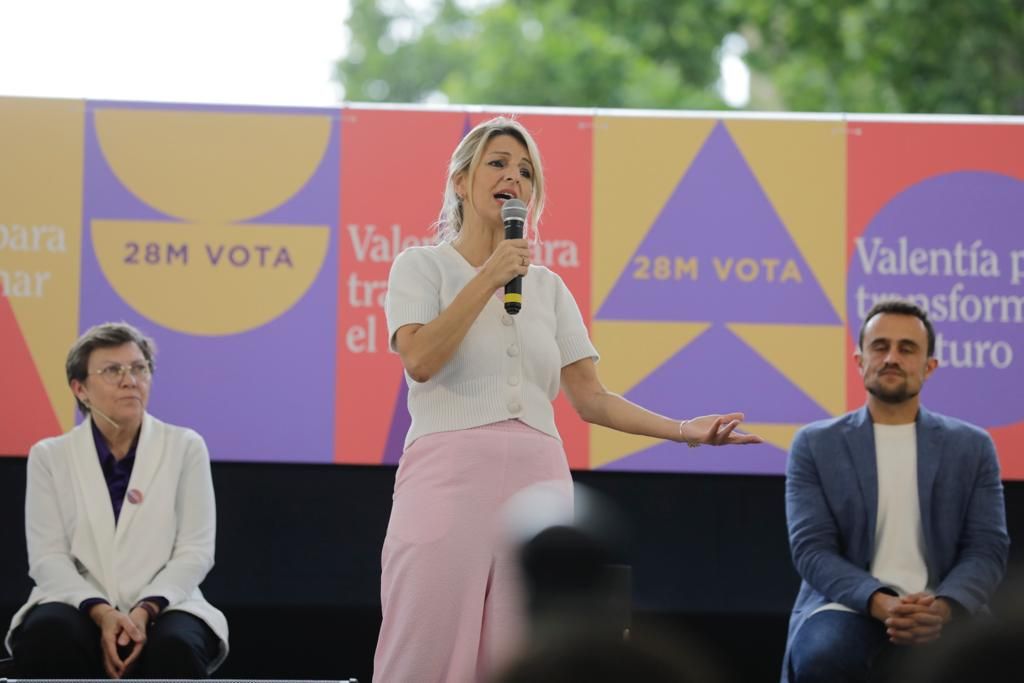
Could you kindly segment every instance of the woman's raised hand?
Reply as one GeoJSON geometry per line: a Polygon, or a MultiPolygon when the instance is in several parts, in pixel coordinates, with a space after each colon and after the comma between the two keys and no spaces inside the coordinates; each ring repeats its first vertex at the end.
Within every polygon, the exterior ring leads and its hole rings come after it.
{"type": "Polygon", "coordinates": [[[495,289],[503,286],[517,276],[527,276],[530,260],[530,249],[526,239],[507,239],[500,242],[481,269],[481,273],[489,278],[495,289]]]}

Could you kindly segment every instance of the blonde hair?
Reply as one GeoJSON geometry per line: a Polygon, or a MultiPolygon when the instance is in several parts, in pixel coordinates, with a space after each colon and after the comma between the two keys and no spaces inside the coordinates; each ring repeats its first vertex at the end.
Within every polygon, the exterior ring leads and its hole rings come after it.
{"type": "Polygon", "coordinates": [[[436,225],[439,242],[453,241],[461,230],[463,221],[463,205],[455,189],[456,179],[464,173],[467,183],[467,196],[471,198],[473,177],[488,142],[497,136],[510,135],[526,148],[533,166],[532,183],[533,189],[527,226],[527,236],[532,229],[534,240],[539,236],[538,227],[545,203],[544,180],[543,168],[538,147],[530,134],[522,124],[511,118],[500,116],[478,124],[465,136],[453,152],[449,165],[442,206],[436,225]]]}

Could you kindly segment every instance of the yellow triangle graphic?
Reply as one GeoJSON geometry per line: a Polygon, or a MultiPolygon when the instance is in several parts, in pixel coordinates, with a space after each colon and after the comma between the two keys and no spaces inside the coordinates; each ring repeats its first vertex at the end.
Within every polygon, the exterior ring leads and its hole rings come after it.
{"type": "MultiPolygon", "coordinates": [[[[710,326],[706,323],[642,323],[611,321],[592,321],[592,339],[601,356],[598,370],[602,383],[611,391],[622,394],[627,392],[693,340],[710,326]]],[[[606,428],[591,428],[590,451],[591,467],[597,467],[658,442],[660,440],[620,433],[606,428]]]]}
{"type": "Polygon", "coordinates": [[[628,434],[597,426],[591,426],[590,435],[590,467],[594,469],[633,454],[661,442],[661,440],[649,437],[628,434]]]}
{"type": "Polygon", "coordinates": [[[696,119],[612,117],[595,117],[592,242],[592,293],[593,311],[598,309],[622,273],[630,268],[629,261],[716,123],[714,119],[696,119]]]}
{"type": "Polygon", "coordinates": [[[729,120],[726,126],[833,307],[841,319],[845,318],[846,233],[846,124],[840,121],[799,121],[729,120]]]}
{"type": "Polygon", "coordinates": [[[793,437],[798,429],[804,425],[797,424],[778,424],[756,423],[744,423],[741,427],[742,431],[755,434],[761,437],[765,442],[775,446],[788,453],[793,437]]]}
{"type": "Polygon", "coordinates": [[[597,321],[591,323],[592,339],[601,357],[598,368],[601,380],[608,389],[617,393],[625,393],[708,328],[709,323],[643,322],[597,321]]]}
{"type": "Polygon", "coordinates": [[[0,98],[0,147],[3,151],[3,163],[0,168],[0,204],[9,242],[20,247],[0,250],[0,270],[24,274],[29,285],[23,292],[10,294],[9,300],[14,316],[23,335],[61,428],[67,430],[74,425],[74,402],[69,390],[64,368],[67,352],[78,335],[85,105],[84,101],[0,98]]]}
{"type": "Polygon", "coordinates": [[[755,350],[768,362],[833,416],[845,412],[845,358],[844,327],[834,326],[728,324],[728,328],[755,350]]]}

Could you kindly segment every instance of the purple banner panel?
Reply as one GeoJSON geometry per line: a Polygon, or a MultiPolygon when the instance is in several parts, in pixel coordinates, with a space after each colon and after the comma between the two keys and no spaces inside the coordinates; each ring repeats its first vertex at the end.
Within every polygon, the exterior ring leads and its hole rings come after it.
{"type": "Polygon", "coordinates": [[[925,400],[930,408],[988,427],[1006,426],[1024,419],[1021,388],[1024,384],[1024,181],[992,172],[957,172],[929,178],[899,193],[881,210],[855,242],[849,271],[847,300],[850,328],[856,334],[868,309],[878,300],[897,297],[911,300],[926,310],[937,331],[935,354],[940,366],[929,380],[925,400]],[[982,395],[993,400],[977,400],[982,395]]]}
{"type": "MultiPolygon", "coordinates": [[[[340,127],[338,111],[328,110],[165,105],[93,102],[87,107],[80,328],[111,320],[127,320],[157,341],[158,351],[149,411],[164,421],[193,428],[206,439],[214,460],[332,462],[337,303],[340,127]],[[186,118],[195,113],[197,126],[216,144],[219,129],[240,148],[249,142],[239,136],[239,122],[246,131],[317,130],[306,157],[308,169],[294,188],[277,181],[271,189],[284,192],[281,201],[258,214],[206,219],[157,209],[137,187],[155,187],[154,195],[185,206],[220,206],[221,191],[244,202],[265,190],[247,185],[244,164],[234,163],[239,176],[212,177],[203,191],[214,197],[185,197],[175,182],[145,184],[137,180],[165,164],[186,164],[190,159],[147,157],[146,147],[125,156],[122,136],[137,134],[96,120],[112,111],[119,125],[137,113],[174,112],[186,118]],[[210,301],[239,301],[237,317],[230,308],[222,318],[257,320],[249,323],[230,321],[221,324],[194,292],[196,279],[211,280],[210,301]],[[293,302],[278,295],[277,282],[299,283],[293,302]]],[[[267,153],[252,173],[276,179],[267,153]]],[[[271,142],[275,150],[289,142],[284,134],[271,142]]],[[[254,134],[250,142],[261,151],[265,140],[254,134]]],[[[181,187],[196,187],[182,174],[181,187]]],[[[174,129],[187,137],[188,124],[174,129]]]]}
{"type": "Polygon", "coordinates": [[[672,442],[663,442],[631,455],[602,466],[598,469],[614,471],[693,473],[706,474],[734,474],[777,475],[785,471],[787,452],[767,443],[719,448],[707,447],[691,449],[683,444],[672,442]]]}

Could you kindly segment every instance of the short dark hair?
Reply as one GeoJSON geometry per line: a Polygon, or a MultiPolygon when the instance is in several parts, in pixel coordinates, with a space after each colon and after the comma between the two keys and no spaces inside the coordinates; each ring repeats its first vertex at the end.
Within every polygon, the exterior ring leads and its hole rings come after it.
{"type": "MultiPolygon", "coordinates": [[[[88,363],[92,352],[99,348],[108,348],[121,346],[127,343],[135,343],[142,352],[152,372],[155,368],[154,361],[156,350],[154,342],[131,324],[124,322],[107,322],[89,328],[78,338],[69,351],[66,361],[66,373],[69,386],[72,380],[85,381],[88,376],[88,363]]],[[[80,411],[84,414],[89,414],[89,408],[76,397],[76,402],[80,411]]]]}
{"type": "Polygon", "coordinates": [[[934,328],[925,311],[914,303],[905,300],[895,299],[889,299],[877,303],[867,312],[860,329],[858,341],[858,349],[862,350],[865,331],[869,321],[874,317],[881,314],[892,314],[912,316],[918,318],[923,324],[927,333],[927,356],[932,357],[935,353],[935,333],[934,328]]]}

